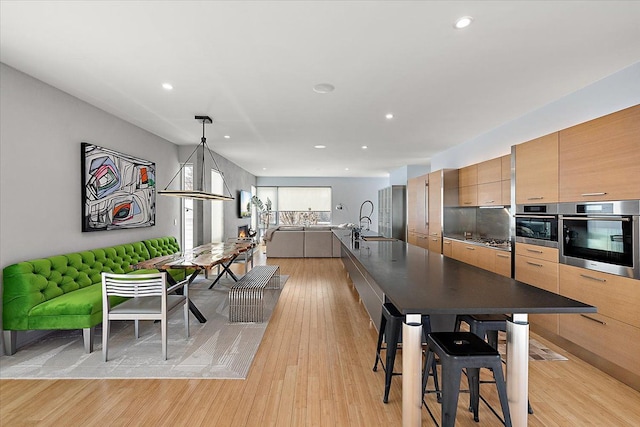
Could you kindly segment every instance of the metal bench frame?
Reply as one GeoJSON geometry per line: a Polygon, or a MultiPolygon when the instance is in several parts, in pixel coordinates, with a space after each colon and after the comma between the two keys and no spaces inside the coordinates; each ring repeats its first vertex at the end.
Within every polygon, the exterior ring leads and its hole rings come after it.
{"type": "Polygon", "coordinates": [[[264,289],[280,289],[280,277],[279,266],[275,265],[266,265],[264,266],[257,266],[253,268],[235,283],[229,292],[229,322],[263,322],[264,302],[264,289]]]}

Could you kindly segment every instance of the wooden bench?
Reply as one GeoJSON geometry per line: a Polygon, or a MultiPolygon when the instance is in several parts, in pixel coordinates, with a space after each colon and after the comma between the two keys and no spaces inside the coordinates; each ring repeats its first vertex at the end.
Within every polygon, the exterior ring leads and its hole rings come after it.
{"type": "Polygon", "coordinates": [[[229,292],[229,322],[263,322],[264,289],[280,289],[280,277],[279,266],[275,265],[266,265],[264,266],[257,266],[253,268],[235,283],[229,292]]]}

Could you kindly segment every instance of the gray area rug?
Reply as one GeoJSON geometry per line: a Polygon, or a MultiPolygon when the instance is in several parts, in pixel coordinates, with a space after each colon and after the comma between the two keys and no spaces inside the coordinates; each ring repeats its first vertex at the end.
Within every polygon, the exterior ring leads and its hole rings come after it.
{"type": "MultiPolygon", "coordinates": [[[[211,281],[200,275],[190,287],[190,298],[208,320],[203,325],[190,315],[190,338],[185,335],[182,310],[174,310],[170,315],[168,327],[168,361],[162,359],[160,324],[149,321],[140,323],[140,338],[135,340],[133,321],[112,321],[109,345],[109,362],[102,362],[102,332],[99,326],[96,332],[93,354],[85,354],[81,331],[57,331],[18,350],[14,356],[0,356],[0,379],[46,379],[147,378],[184,378],[245,379],[266,329],[268,321],[282,290],[265,290],[264,323],[230,323],[228,319],[228,292],[233,283],[232,279],[224,278],[211,290],[207,289],[211,281]]],[[[283,275],[280,282],[282,288],[289,276],[283,275]]]]}

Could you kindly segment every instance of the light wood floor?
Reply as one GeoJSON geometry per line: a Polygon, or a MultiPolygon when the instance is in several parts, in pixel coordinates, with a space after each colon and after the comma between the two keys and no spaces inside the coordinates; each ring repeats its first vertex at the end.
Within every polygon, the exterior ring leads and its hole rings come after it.
{"type": "MultiPolygon", "coordinates": [[[[290,275],[268,327],[247,379],[243,380],[6,380],[0,381],[0,426],[95,426],[99,425],[172,426],[401,426],[401,377],[394,377],[388,405],[382,403],[384,375],[381,369],[373,373],[376,332],[348,279],[339,259],[269,259],[268,264],[279,264],[282,274],[290,275]]],[[[530,400],[536,412],[529,417],[529,426],[640,426],[640,394],[535,335],[536,339],[570,358],[567,362],[530,362],[530,400]]],[[[479,425],[466,410],[468,395],[461,395],[457,420],[459,426],[497,426],[502,424],[481,404],[479,425]]],[[[493,384],[482,385],[482,393],[498,408],[493,384]]],[[[434,425],[423,409],[423,426],[434,425]]],[[[439,414],[434,397],[429,397],[430,406],[439,414]]]]}

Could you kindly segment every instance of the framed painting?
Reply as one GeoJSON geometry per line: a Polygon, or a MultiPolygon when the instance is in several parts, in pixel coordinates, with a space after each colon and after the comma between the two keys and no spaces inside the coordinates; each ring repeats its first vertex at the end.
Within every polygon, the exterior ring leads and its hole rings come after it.
{"type": "Polygon", "coordinates": [[[82,198],[82,231],[86,232],[147,227],[155,225],[155,206],[156,200],[155,163],[124,154],[110,149],[83,142],[81,146],[82,198]]]}

